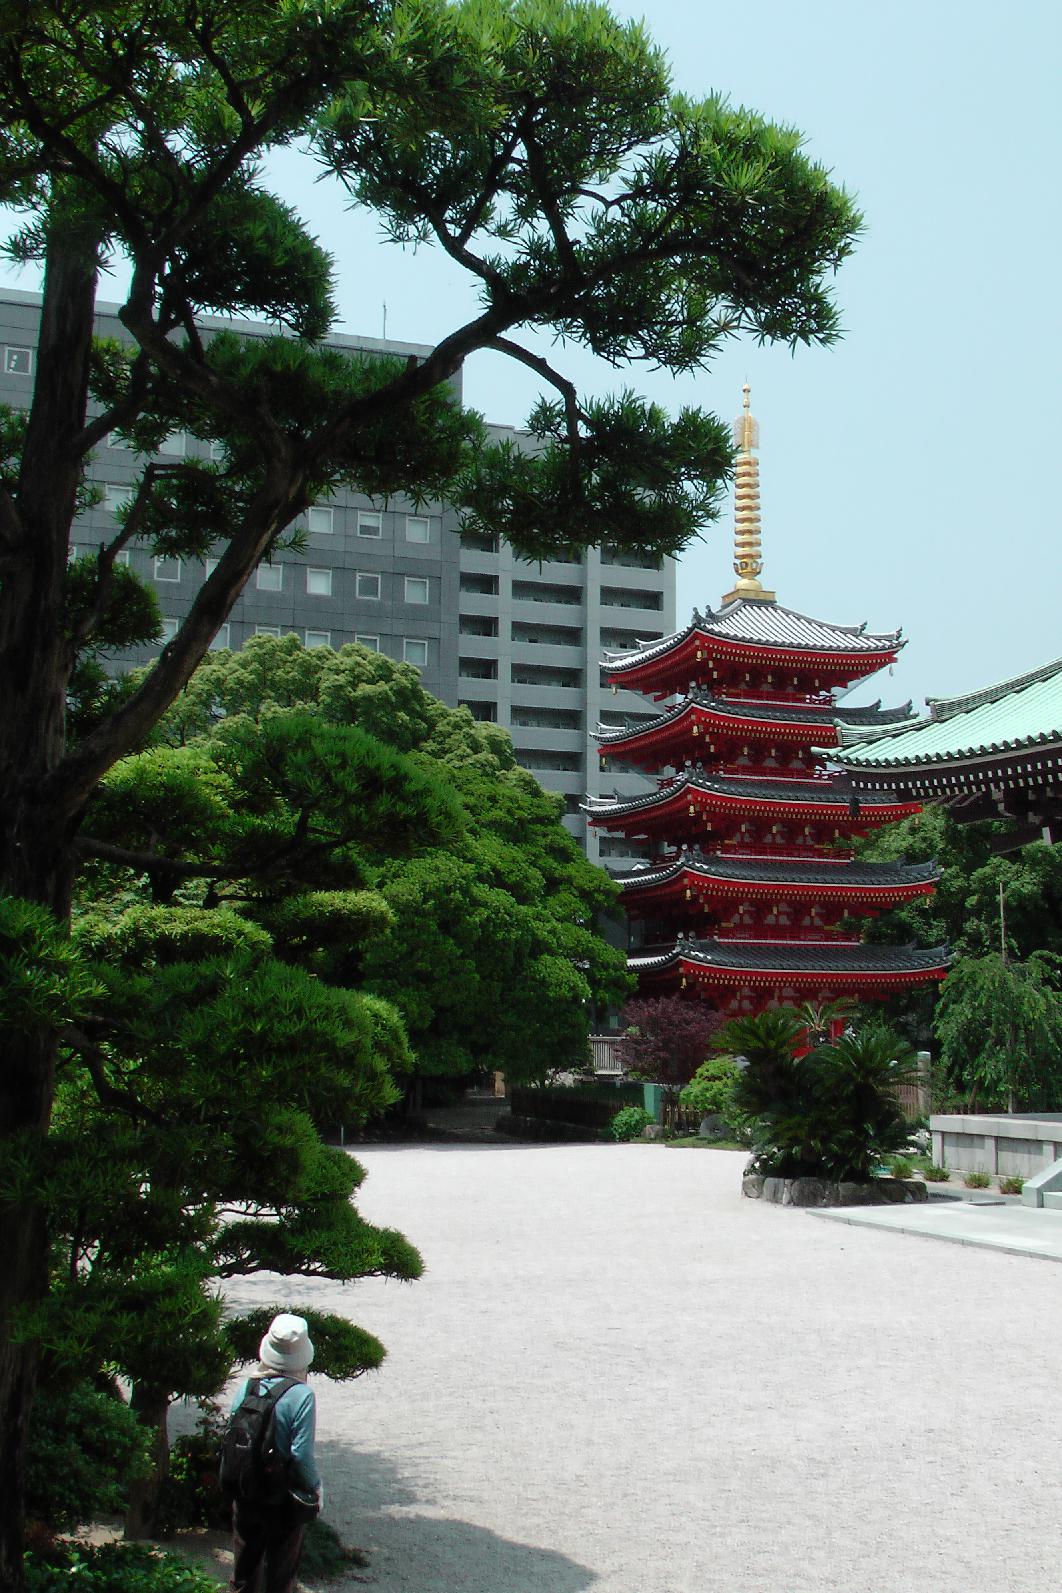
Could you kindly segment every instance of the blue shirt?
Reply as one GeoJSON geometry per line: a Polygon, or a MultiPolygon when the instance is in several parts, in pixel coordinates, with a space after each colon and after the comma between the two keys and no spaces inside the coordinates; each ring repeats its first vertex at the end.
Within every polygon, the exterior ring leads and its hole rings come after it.
{"type": "MultiPolygon", "coordinates": [[[[316,1466],[314,1452],[316,1402],[313,1390],[307,1384],[297,1383],[283,1394],[275,1406],[274,1432],[278,1453],[291,1461],[291,1482],[298,1490],[313,1494],[318,1491],[321,1479],[316,1466]]],[[[232,1408],[237,1409],[246,1396],[251,1378],[246,1378],[237,1389],[232,1408]]],[[[267,1390],[285,1374],[279,1373],[257,1377],[267,1390]]]]}

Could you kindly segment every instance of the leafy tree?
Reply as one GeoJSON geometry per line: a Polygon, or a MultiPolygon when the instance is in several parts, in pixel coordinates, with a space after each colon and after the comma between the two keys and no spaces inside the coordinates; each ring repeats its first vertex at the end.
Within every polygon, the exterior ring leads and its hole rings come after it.
{"type": "Polygon", "coordinates": [[[944,982],[934,1024],[941,1047],[941,1062],[952,1088],[966,1095],[971,1108],[979,1105],[1012,1111],[1020,1109],[1058,1110],[1062,1101],[1062,998],[1057,957],[1035,952],[1027,962],[1015,962],[993,951],[984,955],[959,958],[944,982]]]}
{"type": "Polygon", "coordinates": [[[720,1014],[703,1003],[678,997],[637,998],[627,1002],[620,1013],[620,1023],[624,1030],[616,1044],[616,1053],[625,1071],[633,1072],[674,1092],[688,1083],[705,1059],[723,1022],[720,1014]]]}
{"type": "MultiPolygon", "coordinates": [[[[800,150],[800,137],[714,98],[699,102],[671,94],[665,64],[640,25],[616,22],[602,6],[520,0],[431,0],[423,6],[331,0],[329,5],[112,0],[75,8],[60,0],[11,0],[0,28],[0,199],[25,217],[10,250],[44,265],[44,289],[29,414],[6,419],[0,441],[0,890],[68,916],[76,837],[93,791],[116,761],[138,750],[193,673],[252,570],[286,538],[297,515],[334,486],[449,497],[470,526],[505,531],[526,554],[603,539],[664,553],[678,550],[711,515],[731,457],[727,431],[712,418],[687,410],[673,420],[631,394],[585,403],[565,375],[513,337],[521,326],[549,327],[614,365],[643,359],[676,371],[702,368],[725,339],[741,331],[794,343],[832,341],[837,323],[825,280],[850,250],[859,221],[848,198],[800,150]],[[483,305],[420,362],[341,356],[318,345],[334,319],[329,261],[294,212],[263,187],[263,156],[295,143],[398,242],[435,242],[478,283],[483,305]],[[83,734],[66,745],[67,699],[98,659],[116,595],[129,586],[118,554],[138,536],[163,555],[196,556],[220,542],[220,561],[152,671],[130,692],[85,689],[72,705],[83,734]],[[531,367],[556,394],[530,417],[541,451],[529,456],[487,441],[480,422],[456,409],[446,380],[478,349],[493,349],[531,367]],[[90,572],[67,572],[67,550],[92,448],[118,430],[146,457],[136,494],[90,572]],[[93,342],[93,318],[100,265],[116,257],[129,267],[121,344],[93,342]],[[145,462],[167,432],[219,440],[224,458],[214,464],[145,462]],[[267,317],[292,335],[250,340],[198,332],[202,311],[267,317]]],[[[30,1205],[12,1229],[0,1291],[0,1492],[10,1507],[0,1538],[0,1581],[18,1587],[24,1434],[36,1350],[11,1338],[12,1313],[42,1295],[41,1216],[30,1205]]],[[[50,1117],[57,1038],[54,1026],[21,1035],[0,1088],[0,1135],[43,1135],[50,1117]]],[[[155,634],[149,604],[123,636],[155,634]]]]}
{"type": "MultiPolygon", "coordinates": [[[[357,897],[362,915],[383,908],[387,919],[366,929],[352,921],[347,897],[332,896],[333,932],[312,966],[322,976],[382,995],[402,1012],[413,1053],[399,1069],[412,1100],[424,1075],[461,1075],[477,1069],[504,1069],[512,1078],[542,1078],[550,1069],[582,1063],[592,1008],[621,1000],[630,988],[623,955],[597,932],[599,917],[615,908],[616,892],[604,871],[590,864],[561,823],[561,802],[515,764],[508,733],[473,721],[466,709],[452,710],[424,691],[415,670],[357,646],[306,650],[295,636],[254,638],[239,654],[213,653],[159,727],[159,736],[199,772],[218,740],[285,721],[285,710],[372,734],[412,757],[414,766],[460,803],[464,833],[433,836],[426,827],[417,854],[375,866],[367,855],[335,858],[330,878],[336,888],[354,863],[361,871],[344,881],[372,886],[357,897]]],[[[275,900],[260,892],[258,900],[242,904],[294,956],[299,923],[306,921],[310,942],[322,948],[322,897],[275,900]]],[[[114,795],[115,824],[125,824],[132,805],[123,785],[114,795]]],[[[194,807],[178,839],[198,842],[204,826],[194,807]]],[[[166,820],[157,802],[147,817],[161,829],[166,820]]],[[[196,776],[191,790],[198,803],[208,782],[196,776]]],[[[217,887],[222,900],[232,887],[217,887]]]]}
{"type": "MultiPolygon", "coordinates": [[[[954,821],[946,808],[929,804],[919,816],[886,827],[859,843],[859,855],[872,861],[938,861],[942,871],[934,896],[919,898],[865,924],[868,939],[893,943],[948,944],[957,955],[980,958],[1000,947],[1002,930],[1008,956],[1024,961],[1040,950],[1062,955],[1062,855],[1057,848],[1037,842],[1013,852],[999,853],[994,850],[1013,827],[1008,821],[986,821],[962,826],[954,821]],[[1003,926],[1000,919],[1000,887],[1003,895],[1003,926]]],[[[937,989],[923,987],[891,1000],[888,1005],[889,1016],[923,1048],[933,1043],[937,989]]]]}

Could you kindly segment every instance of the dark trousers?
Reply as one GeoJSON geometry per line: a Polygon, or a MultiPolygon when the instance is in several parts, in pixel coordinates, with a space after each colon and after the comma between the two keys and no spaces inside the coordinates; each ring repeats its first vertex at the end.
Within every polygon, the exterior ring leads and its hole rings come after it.
{"type": "Polygon", "coordinates": [[[236,1505],[233,1514],[234,1572],[230,1587],[237,1593],[293,1593],[306,1525],[286,1503],[266,1510],[236,1505]]]}

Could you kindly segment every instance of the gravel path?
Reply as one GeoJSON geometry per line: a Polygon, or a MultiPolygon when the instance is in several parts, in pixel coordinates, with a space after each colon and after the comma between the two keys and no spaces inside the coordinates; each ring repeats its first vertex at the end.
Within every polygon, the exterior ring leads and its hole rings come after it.
{"type": "Polygon", "coordinates": [[[382,1372],[348,1386],[319,1382],[319,1450],[328,1491],[326,1514],[346,1539],[368,1550],[376,1593],[894,1593],[1038,1593],[1057,1584],[1062,1552],[1062,1350],[1057,1329],[1060,1269],[1033,1260],[838,1225],[740,1197],[741,1154],[634,1146],[452,1145],[359,1148],[369,1175],[359,1200],[366,1217],[401,1229],[425,1254],[426,1278],[408,1287],[372,1279],[345,1293],[328,1283],[278,1288],[275,1279],[242,1284],[239,1299],[300,1298],[347,1312],[383,1338],[390,1352],[382,1372]]]}

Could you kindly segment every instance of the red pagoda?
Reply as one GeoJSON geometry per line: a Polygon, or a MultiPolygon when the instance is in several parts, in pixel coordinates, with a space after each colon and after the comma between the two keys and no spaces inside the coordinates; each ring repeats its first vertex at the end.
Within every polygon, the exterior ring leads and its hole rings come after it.
{"type": "Polygon", "coordinates": [[[689,626],[674,635],[623,654],[607,654],[603,666],[613,686],[639,690],[666,705],[652,721],[596,732],[602,759],[621,759],[657,776],[656,787],[643,796],[587,799],[589,823],[649,844],[651,860],[618,880],[631,926],[631,966],[644,996],[680,991],[709,1001],[727,1015],[755,1013],[770,1005],[879,998],[945,977],[947,950],[862,944],[854,921],[932,892],[939,874],[936,866],[854,861],[851,842],[876,827],[920,812],[920,804],[886,791],[855,791],[847,774],[830,771],[827,750],[840,744],[840,725],[866,739],[911,720],[911,709],[845,708],[836,694],[894,662],[903,643],[899,634],[826,624],[781,606],[761,584],[757,422],[750,413],[748,384],[736,426],[736,583],[717,612],[695,613],[689,626]]]}

